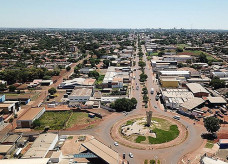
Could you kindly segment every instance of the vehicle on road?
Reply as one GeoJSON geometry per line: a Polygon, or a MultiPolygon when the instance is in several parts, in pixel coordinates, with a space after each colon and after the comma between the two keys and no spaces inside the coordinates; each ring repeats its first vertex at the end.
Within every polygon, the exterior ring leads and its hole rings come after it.
{"type": "Polygon", "coordinates": [[[119,145],[118,142],[114,142],[114,145],[117,146],[119,145]]]}
{"type": "Polygon", "coordinates": [[[134,75],[133,77],[134,81],[136,77],[134,75]]]}
{"type": "Polygon", "coordinates": [[[133,158],[133,155],[130,151],[129,156],[131,158],[133,158]]]}
{"type": "Polygon", "coordinates": [[[159,100],[159,96],[157,95],[156,94],[155,100],[158,101],[159,100]]]}
{"type": "Polygon", "coordinates": [[[134,68],[134,71],[136,71],[136,68],[134,68]]]}
{"type": "Polygon", "coordinates": [[[136,89],[137,91],[139,88],[139,86],[137,86],[136,89]]]}
{"type": "Polygon", "coordinates": [[[155,93],[154,92],[154,88],[151,88],[151,94],[155,93]]]}
{"type": "Polygon", "coordinates": [[[177,120],[180,120],[180,116],[176,115],[173,117],[173,118],[177,120]]]}

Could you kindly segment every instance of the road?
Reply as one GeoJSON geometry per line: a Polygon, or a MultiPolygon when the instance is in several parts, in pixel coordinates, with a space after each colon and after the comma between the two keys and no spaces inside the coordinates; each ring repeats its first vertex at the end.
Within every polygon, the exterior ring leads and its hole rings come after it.
{"type": "MultiPolygon", "coordinates": [[[[126,153],[126,158],[130,164],[136,164],[143,163],[145,159],[160,159],[162,163],[167,164],[174,164],[178,163],[179,159],[188,153],[194,151],[199,148],[203,141],[199,135],[206,130],[201,126],[193,125],[193,122],[189,121],[190,120],[181,119],[180,122],[187,127],[189,132],[187,138],[184,142],[179,145],[172,147],[163,149],[145,150],[140,150],[127,147],[119,144],[117,147],[113,145],[114,141],[110,135],[111,128],[116,122],[126,117],[133,116],[131,115],[141,114],[145,113],[145,109],[142,106],[142,101],[141,88],[139,80],[139,76],[141,72],[138,68],[139,68],[138,63],[139,59],[140,58],[136,57],[136,66],[132,67],[137,70],[132,75],[136,77],[132,84],[133,88],[132,89],[132,97],[136,98],[138,102],[136,109],[132,111],[126,116],[121,113],[114,113],[109,116],[95,128],[86,130],[70,131],[61,131],[60,134],[89,134],[94,136],[108,146],[111,145],[112,148],[120,154],[126,153]],[[135,155],[133,159],[128,156],[129,152],[131,152],[135,155]],[[136,86],[139,86],[139,90],[136,90],[136,86]]],[[[150,100],[151,108],[153,112],[159,114],[164,115],[168,117],[173,117],[174,113],[169,113],[162,110],[155,99],[155,94],[149,94],[148,95],[150,100]],[[158,108],[154,108],[155,105],[158,108]]],[[[158,89],[158,85],[154,81],[154,77],[151,66],[150,67],[150,62],[147,61],[145,72],[148,75],[148,79],[146,83],[148,90],[153,87],[158,89]]],[[[144,54],[144,61],[146,61],[146,57],[144,54]]],[[[143,51],[145,54],[145,50],[143,46],[143,51]]]]}

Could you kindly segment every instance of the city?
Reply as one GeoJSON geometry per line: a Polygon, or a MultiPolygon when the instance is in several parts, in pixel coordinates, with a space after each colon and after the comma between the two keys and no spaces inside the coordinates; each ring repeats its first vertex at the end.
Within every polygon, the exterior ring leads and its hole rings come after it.
{"type": "Polygon", "coordinates": [[[88,164],[189,164],[228,164],[228,30],[219,29],[183,28],[130,28],[101,28],[55,27],[49,26],[37,28],[28,26],[18,27],[13,26],[0,16],[3,22],[2,27],[0,26],[0,77],[0,164],[26,163],[31,164],[71,164],[75,163],[88,164]]]}

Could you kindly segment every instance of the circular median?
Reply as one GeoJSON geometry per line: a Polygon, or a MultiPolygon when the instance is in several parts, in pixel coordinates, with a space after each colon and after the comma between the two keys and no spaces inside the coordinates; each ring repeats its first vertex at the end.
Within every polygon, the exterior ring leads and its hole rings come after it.
{"type": "Polygon", "coordinates": [[[184,141],[186,139],[187,135],[187,131],[186,129],[180,122],[168,117],[153,114],[150,126],[147,125],[146,115],[137,115],[125,118],[126,119],[121,120],[114,124],[111,130],[111,135],[113,139],[121,144],[132,148],[143,149],[158,149],[165,148],[177,145],[184,141]]]}

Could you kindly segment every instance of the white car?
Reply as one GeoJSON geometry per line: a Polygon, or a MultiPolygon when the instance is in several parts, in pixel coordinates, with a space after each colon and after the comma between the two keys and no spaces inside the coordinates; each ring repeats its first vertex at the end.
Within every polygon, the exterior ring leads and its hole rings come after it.
{"type": "Polygon", "coordinates": [[[115,144],[113,145],[118,146],[118,143],[116,142],[113,143],[115,144]]]}
{"type": "Polygon", "coordinates": [[[130,151],[129,156],[131,158],[133,158],[133,155],[130,151]]]}

